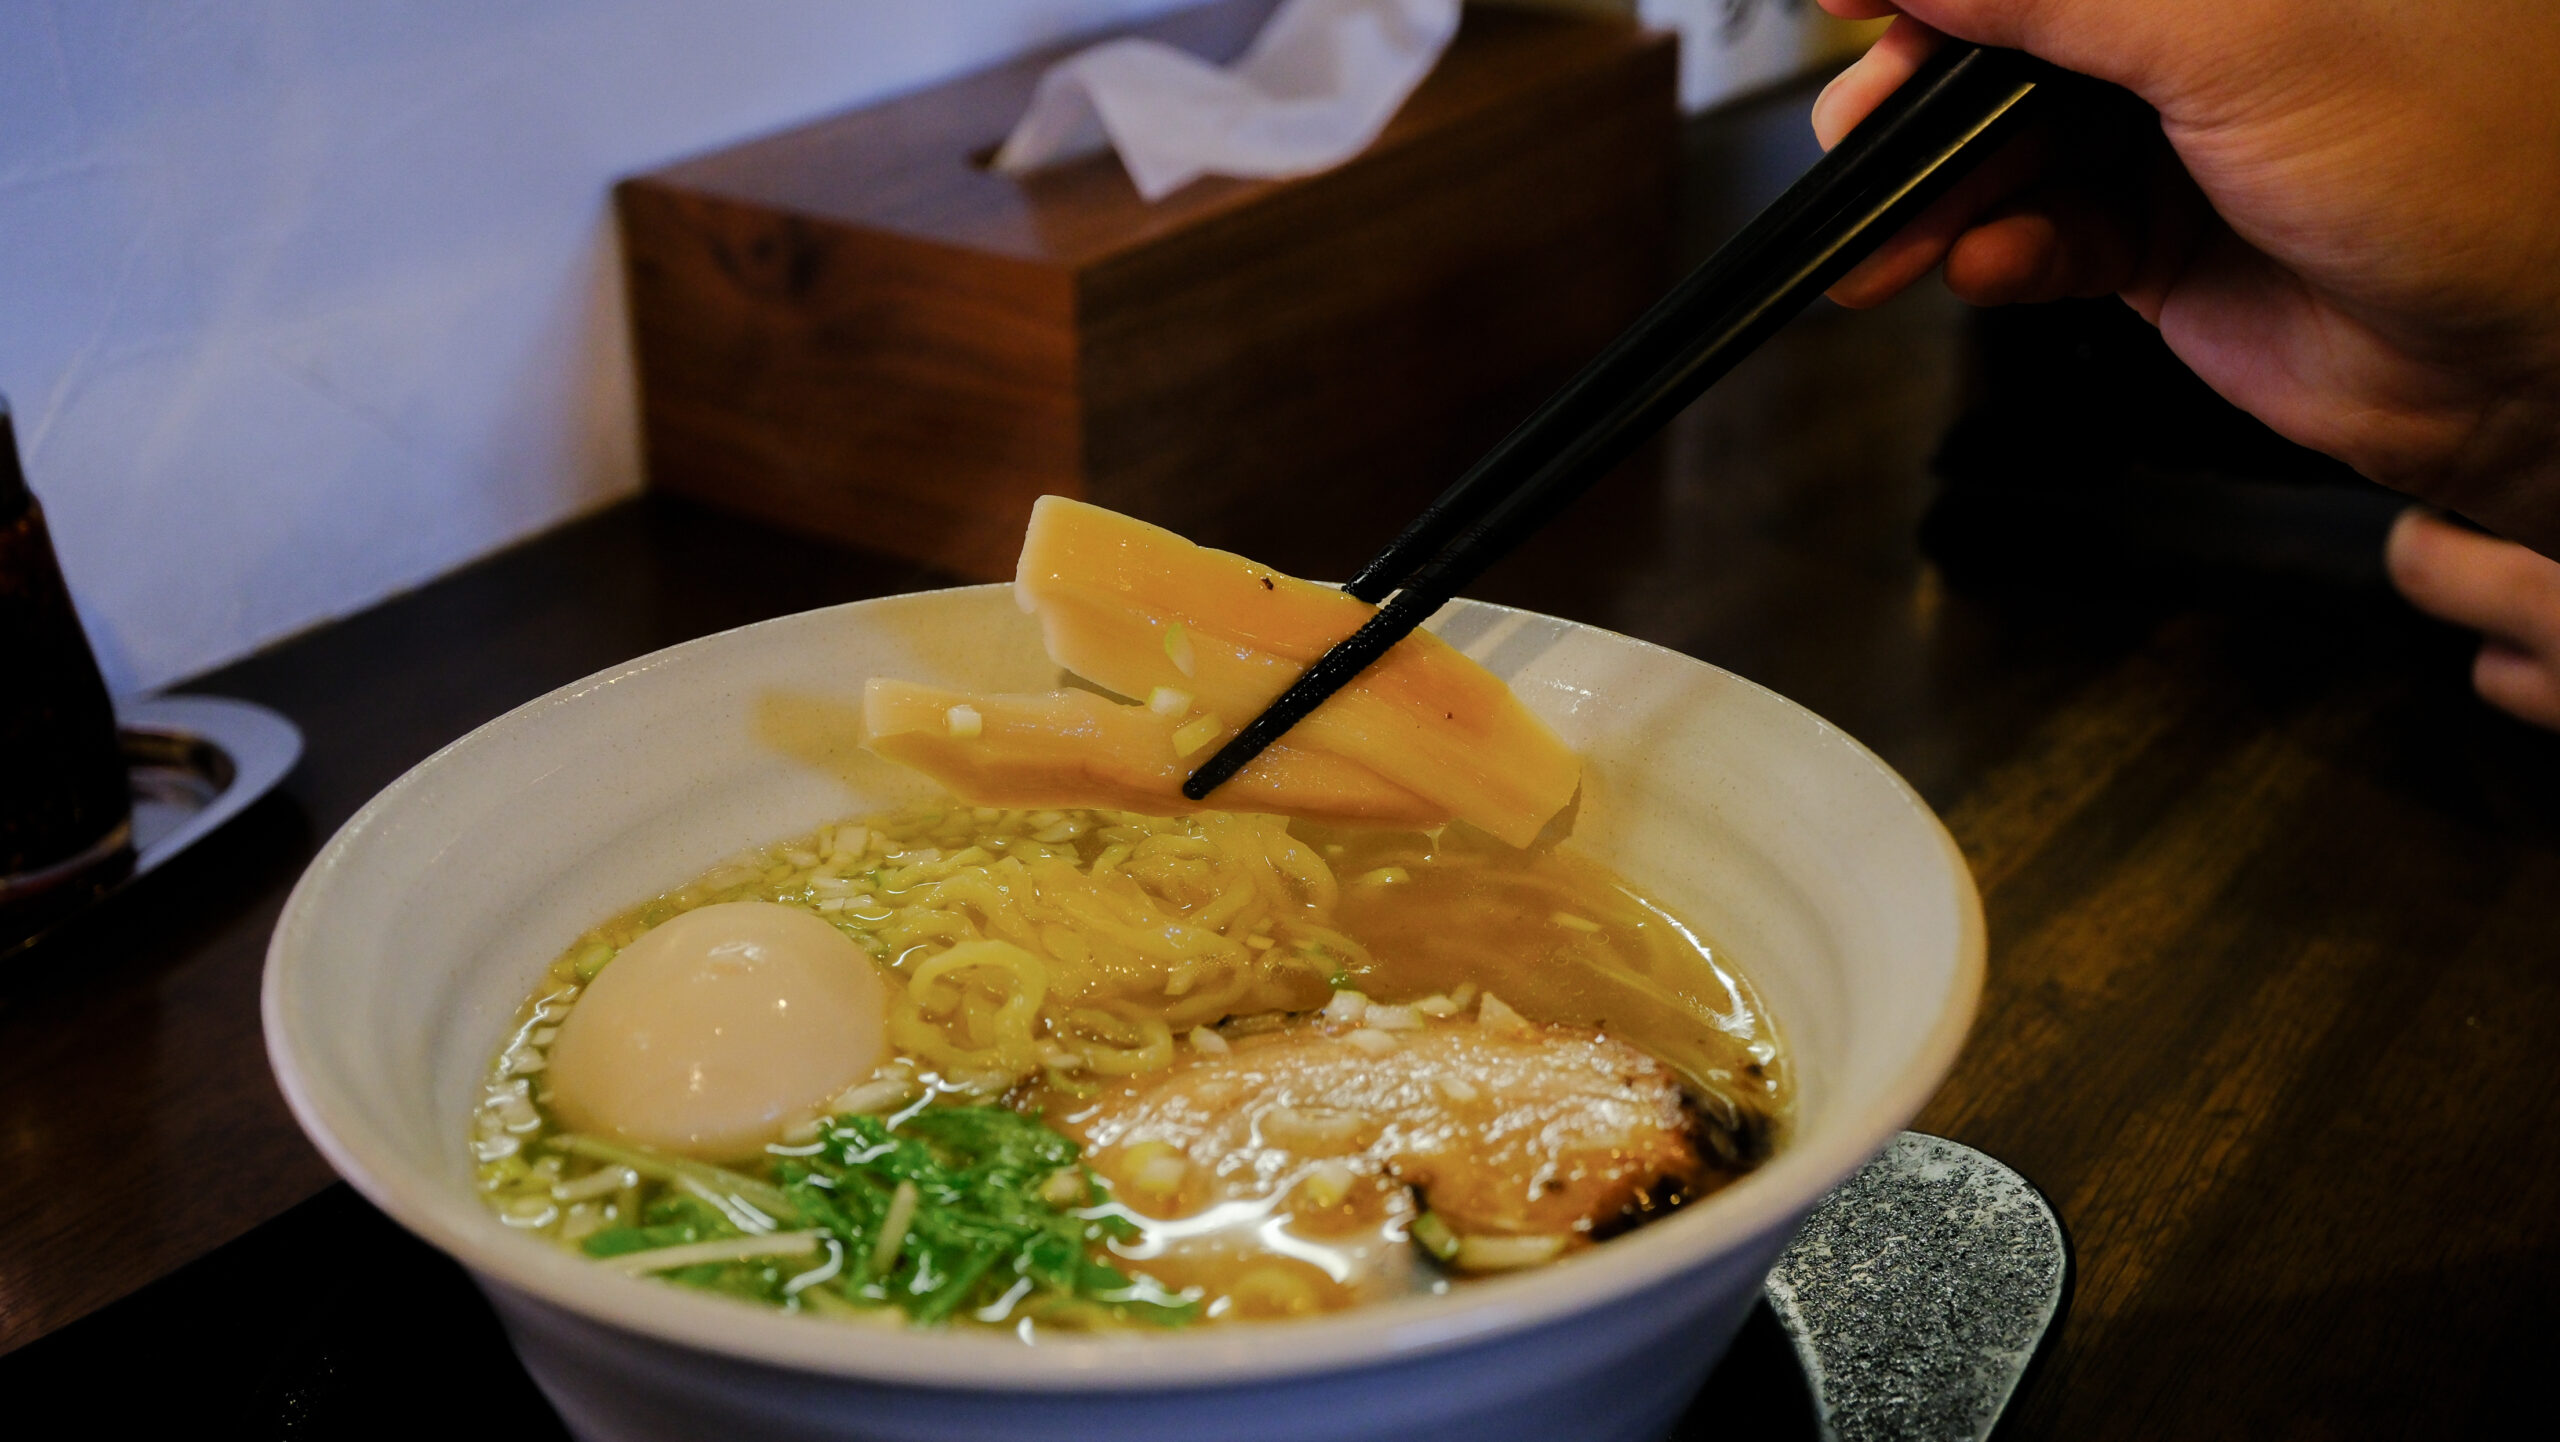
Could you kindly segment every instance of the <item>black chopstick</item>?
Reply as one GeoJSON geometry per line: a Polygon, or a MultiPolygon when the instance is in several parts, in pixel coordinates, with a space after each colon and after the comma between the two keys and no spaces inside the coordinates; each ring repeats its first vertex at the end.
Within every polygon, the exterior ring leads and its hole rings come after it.
{"type": "Polygon", "coordinates": [[[1806,175],[1644,315],[1430,506],[1347,585],[1352,595],[1385,605],[1357,631],[1334,647],[1184,782],[1184,796],[1200,801],[1521,542],[2026,124],[2062,73],[2020,53],[1949,42],[1806,175]]]}

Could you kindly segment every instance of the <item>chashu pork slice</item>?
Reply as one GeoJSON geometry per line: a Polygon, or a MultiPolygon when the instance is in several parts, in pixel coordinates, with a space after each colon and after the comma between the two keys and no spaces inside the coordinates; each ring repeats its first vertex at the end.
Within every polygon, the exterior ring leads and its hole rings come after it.
{"type": "Polygon", "coordinates": [[[1365,1008],[1357,997],[1322,1014],[1186,1052],[1178,1066],[1103,1092],[1068,1121],[1118,1195],[1156,1216],[1183,1216],[1253,1197],[1279,1197],[1302,1228],[1412,1216],[1414,1198],[1436,1221],[1420,1222],[1415,1239],[1463,1269],[1491,1270],[1543,1261],[1707,1190],[1725,1178],[1700,1147],[1699,1120],[1670,1069],[1623,1042],[1583,1028],[1532,1025],[1489,997],[1482,1016],[1431,1020],[1405,1007],[1365,1008]]]}

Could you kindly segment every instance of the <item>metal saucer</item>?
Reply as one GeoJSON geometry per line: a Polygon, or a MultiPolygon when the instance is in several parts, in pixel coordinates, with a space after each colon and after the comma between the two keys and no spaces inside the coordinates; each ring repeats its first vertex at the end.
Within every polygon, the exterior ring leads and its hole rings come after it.
{"type": "Polygon", "coordinates": [[[291,721],[268,707],[212,696],[168,695],[118,702],[118,727],[131,790],[130,866],[97,884],[91,895],[74,909],[51,917],[33,933],[0,942],[0,963],[11,961],[112,899],[195,844],[272,789],[290,771],[302,752],[302,736],[291,721]]]}

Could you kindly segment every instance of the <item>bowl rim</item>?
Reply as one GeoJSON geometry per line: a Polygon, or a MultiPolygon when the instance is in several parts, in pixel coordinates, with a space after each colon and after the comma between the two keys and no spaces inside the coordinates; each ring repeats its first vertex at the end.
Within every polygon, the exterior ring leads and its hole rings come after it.
{"type": "Polygon", "coordinates": [[[483,1286],[519,1293],[604,1327],[743,1362],[875,1383],[1009,1392],[1189,1389],[1383,1365],[1557,1322],[1680,1276],[1793,1226],[1825,1193],[1856,1171],[1921,1109],[1949,1072],[1980,1005],[1987,941],[1977,884],[1945,824],[1901,775],[1841,728],[1768,687],[1672,649],[1580,622],[1488,602],[1461,602],[1506,617],[1557,622],[1714,672],[1800,715],[1879,774],[1939,844],[1957,893],[1957,952],[1943,1007],[1904,1065],[1876,1094],[1713,1196],[1656,1223],[1531,1272],[1476,1281],[1448,1293],[1387,1301],[1305,1320],[1234,1322],[1170,1333],[1043,1334],[1033,1346],[1004,1331],[964,1328],[930,1331],[813,1320],[596,1267],[501,1225],[473,1195],[452,1195],[366,1129],[301,1063],[290,989],[332,879],[355,849],[458,756],[536,723],[550,710],[756,630],[855,608],[920,603],[1011,588],[997,582],[878,597],[766,619],[662,648],[551,690],[479,725],[419,762],[361,806],[317,853],[289,894],[269,943],[260,988],[261,1021],[272,1071],[293,1117],[337,1174],[405,1229],[462,1263],[483,1286]]]}

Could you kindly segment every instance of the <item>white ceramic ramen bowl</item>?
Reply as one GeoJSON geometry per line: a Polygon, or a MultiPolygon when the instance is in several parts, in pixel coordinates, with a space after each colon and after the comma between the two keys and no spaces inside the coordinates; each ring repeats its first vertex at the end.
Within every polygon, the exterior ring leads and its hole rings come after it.
{"type": "Polygon", "coordinates": [[[658,652],[521,706],[425,760],[349,820],[300,880],[272,940],[262,998],[271,1063],[298,1120],[337,1170],[394,1219],[467,1265],[496,1305],[529,1371],[582,1439],[853,1438],[895,1442],[1315,1442],[1650,1442],[1661,1435],[1729,1341],[1801,1216],[1912,1117],[1949,1068],[1976,1005],[1985,955],[1978,900],[1961,856],[1927,806],[1878,759],[1825,721],[1761,687],[1677,654],[1582,625],[1476,603],[1451,606],[1436,627],[1503,677],[1589,761],[1574,840],[1695,923],[1757,983],[1793,1056],[1801,1089],[1792,1139],[1760,1171],[1666,1220],[1544,1269],[1316,1320],[1022,1343],[1004,1332],[891,1330],[780,1314],[597,1267],[502,1225],[475,1194],[467,1116],[508,1021],[548,962],[587,925],[743,849],[929,793],[931,786],[851,744],[864,678],[878,674],[1001,691],[1045,690],[1058,676],[1005,588],[986,586],[857,603],[759,624],[658,652]]]}

